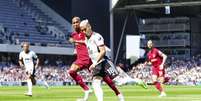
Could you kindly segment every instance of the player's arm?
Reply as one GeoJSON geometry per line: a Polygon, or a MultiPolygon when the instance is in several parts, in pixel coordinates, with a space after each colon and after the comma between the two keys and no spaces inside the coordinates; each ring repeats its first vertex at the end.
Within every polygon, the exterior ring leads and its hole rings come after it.
{"type": "Polygon", "coordinates": [[[101,62],[99,61],[103,59],[106,53],[106,50],[103,37],[100,35],[98,33],[94,41],[97,46],[98,50],[99,48],[99,53],[96,59],[97,59],[96,62],[97,63],[101,62]]]}
{"type": "Polygon", "coordinates": [[[97,59],[96,63],[97,63],[101,62],[99,61],[103,59],[106,53],[105,45],[102,45],[98,47],[99,51],[100,51],[98,57],[97,55],[97,59]]]}
{"type": "Polygon", "coordinates": [[[24,68],[24,65],[21,58],[19,61],[19,63],[20,67],[24,68]]]}
{"type": "Polygon", "coordinates": [[[37,60],[36,61],[35,67],[36,69],[39,65],[40,60],[39,59],[35,52],[33,52],[33,58],[37,60]]]}
{"type": "Polygon", "coordinates": [[[19,56],[19,62],[18,60],[20,67],[24,68],[23,59],[21,53],[19,56]]]}
{"type": "Polygon", "coordinates": [[[143,59],[143,62],[142,63],[144,68],[146,65],[151,65],[151,62],[148,58],[147,54],[146,54],[143,59]]]}
{"type": "Polygon", "coordinates": [[[147,66],[147,65],[151,65],[151,62],[149,61],[145,61],[142,65],[143,68],[147,66]]]}
{"type": "Polygon", "coordinates": [[[106,53],[106,51],[103,37],[101,35],[97,35],[94,41],[97,46],[99,50],[99,53],[97,57],[95,62],[92,64],[90,68],[94,68],[104,57],[106,53]]]}
{"type": "Polygon", "coordinates": [[[144,62],[145,60],[144,64],[147,65],[151,65],[151,62],[148,57],[148,52],[147,54],[145,53],[147,55],[144,55],[144,62]]]}
{"type": "Polygon", "coordinates": [[[145,61],[145,63],[143,64],[147,65],[151,65],[151,62],[149,61],[145,61]]]}
{"type": "Polygon", "coordinates": [[[160,51],[158,51],[159,55],[163,58],[162,63],[162,65],[164,65],[167,58],[167,55],[160,51]]]}
{"type": "Polygon", "coordinates": [[[95,62],[94,61],[92,65],[91,65],[89,69],[91,70],[91,69],[95,68],[95,67],[100,61],[100,60],[104,58],[106,51],[105,49],[105,45],[102,45],[98,47],[99,51],[100,51],[96,59],[97,59],[95,62]]]}
{"type": "Polygon", "coordinates": [[[82,37],[82,40],[75,40],[75,43],[84,44],[85,44],[87,39],[84,34],[82,37]]]}
{"type": "Polygon", "coordinates": [[[83,40],[75,40],[75,39],[71,37],[69,38],[69,42],[74,43],[85,44],[86,40],[86,37],[85,36],[81,36],[83,37],[83,40]]]}
{"type": "Polygon", "coordinates": [[[167,54],[166,56],[163,52],[159,51],[158,50],[158,54],[163,58],[162,61],[160,68],[161,69],[163,69],[165,62],[167,58],[167,54]]]}
{"type": "Polygon", "coordinates": [[[38,68],[40,60],[39,59],[38,57],[36,60],[36,63],[35,68],[38,68]]]}

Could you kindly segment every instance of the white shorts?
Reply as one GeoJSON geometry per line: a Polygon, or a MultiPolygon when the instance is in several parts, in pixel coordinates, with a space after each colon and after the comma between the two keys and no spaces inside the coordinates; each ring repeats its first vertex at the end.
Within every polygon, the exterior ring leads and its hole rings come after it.
{"type": "Polygon", "coordinates": [[[33,67],[29,67],[27,68],[26,66],[26,70],[25,70],[27,74],[31,74],[32,76],[34,68],[33,67]]]}

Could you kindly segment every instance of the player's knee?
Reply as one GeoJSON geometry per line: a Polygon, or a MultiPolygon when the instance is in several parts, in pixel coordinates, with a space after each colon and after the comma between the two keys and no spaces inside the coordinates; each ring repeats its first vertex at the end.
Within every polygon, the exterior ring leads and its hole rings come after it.
{"type": "Polygon", "coordinates": [[[155,85],[155,84],[159,82],[155,79],[152,79],[153,84],[155,85]]]}
{"type": "Polygon", "coordinates": [[[67,72],[71,75],[72,75],[76,73],[76,71],[72,69],[71,69],[67,72]]]}
{"type": "Polygon", "coordinates": [[[153,81],[153,85],[156,85],[158,82],[157,81],[153,81]]]}
{"type": "Polygon", "coordinates": [[[157,76],[156,75],[152,75],[152,80],[153,82],[157,81],[157,76]]]}
{"type": "Polygon", "coordinates": [[[71,64],[73,65],[70,67],[70,70],[77,71],[79,68],[79,66],[75,64],[71,64]]]}
{"type": "Polygon", "coordinates": [[[164,78],[163,77],[159,77],[159,82],[163,83],[164,82],[164,78]]]}
{"type": "Polygon", "coordinates": [[[95,79],[92,81],[92,85],[94,89],[95,88],[101,86],[101,80],[99,79],[95,79]]]}
{"type": "Polygon", "coordinates": [[[93,82],[95,80],[102,80],[102,77],[98,76],[94,76],[93,78],[93,82]]]}

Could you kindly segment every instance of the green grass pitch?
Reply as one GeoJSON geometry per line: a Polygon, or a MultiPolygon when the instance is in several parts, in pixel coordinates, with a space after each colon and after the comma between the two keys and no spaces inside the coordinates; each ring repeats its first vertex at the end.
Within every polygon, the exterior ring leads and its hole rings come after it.
{"type": "MultiPolygon", "coordinates": [[[[9,87],[3,86],[1,87],[0,88],[0,101],[76,101],[76,99],[82,97],[83,93],[80,87],[76,86],[72,86],[54,87],[49,88],[51,89],[46,89],[43,87],[35,86],[33,89],[33,96],[31,97],[25,96],[23,95],[26,90],[26,86],[22,87],[9,87]]],[[[154,87],[150,85],[148,89],[144,89],[140,87],[136,86],[121,86],[123,87],[119,87],[119,88],[123,93],[125,97],[125,101],[201,101],[201,86],[166,86],[166,90],[168,96],[163,98],[158,98],[158,93],[154,87]]],[[[104,101],[118,101],[117,97],[114,94],[107,86],[103,86],[104,92],[104,101]]],[[[96,101],[94,94],[93,93],[90,97],[89,101],[96,101]]]]}

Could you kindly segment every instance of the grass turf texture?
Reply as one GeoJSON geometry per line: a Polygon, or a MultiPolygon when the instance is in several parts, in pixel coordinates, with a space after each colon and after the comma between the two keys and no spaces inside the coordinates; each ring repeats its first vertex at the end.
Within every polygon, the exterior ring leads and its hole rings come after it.
{"type": "MultiPolygon", "coordinates": [[[[25,96],[23,95],[26,90],[26,86],[22,87],[10,87],[2,86],[4,87],[0,87],[0,101],[76,101],[76,99],[82,97],[83,93],[80,87],[79,86],[51,87],[50,89],[46,89],[42,87],[37,86],[33,88],[33,96],[31,97],[25,96]]],[[[144,89],[140,87],[136,86],[122,86],[124,87],[119,87],[120,89],[123,93],[125,97],[125,101],[201,101],[201,86],[166,86],[166,90],[168,96],[163,98],[158,98],[158,93],[154,87],[150,85],[148,89],[144,89]]],[[[114,94],[107,86],[103,86],[104,92],[104,101],[118,101],[117,97],[114,94]]],[[[90,101],[96,101],[94,94],[92,94],[89,100],[90,101]]]]}

